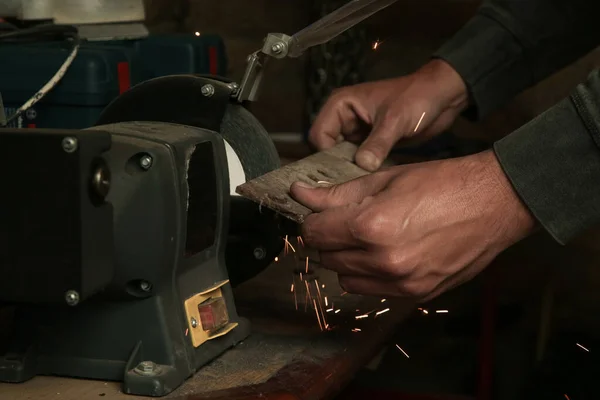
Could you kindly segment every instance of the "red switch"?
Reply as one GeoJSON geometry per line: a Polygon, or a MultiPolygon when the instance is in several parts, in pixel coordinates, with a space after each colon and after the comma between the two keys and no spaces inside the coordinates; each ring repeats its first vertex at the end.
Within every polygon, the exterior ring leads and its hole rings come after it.
{"type": "Polygon", "coordinates": [[[211,298],[205,301],[198,306],[202,328],[204,331],[213,332],[227,325],[229,321],[227,309],[225,301],[223,297],[214,297],[216,298],[211,298]]]}

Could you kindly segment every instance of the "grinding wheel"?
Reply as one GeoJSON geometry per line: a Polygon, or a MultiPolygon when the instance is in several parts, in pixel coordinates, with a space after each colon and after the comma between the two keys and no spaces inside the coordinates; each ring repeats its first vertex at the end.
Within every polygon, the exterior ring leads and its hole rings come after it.
{"type": "Polygon", "coordinates": [[[284,227],[280,226],[281,221],[273,212],[259,209],[256,204],[235,194],[235,189],[238,185],[278,168],[280,164],[276,149],[266,130],[252,114],[237,102],[230,100],[231,88],[223,78],[186,75],[176,75],[149,80],[134,87],[117,98],[102,113],[96,125],[104,125],[121,122],[136,121],[165,122],[193,126],[218,132],[224,140],[227,153],[231,195],[230,204],[229,233],[225,257],[231,283],[235,286],[259,273],[279,254],[283,246],[282,236],[284,227]],[[209,97],[202,93],[208,84],[213,92],[209,97]]]}

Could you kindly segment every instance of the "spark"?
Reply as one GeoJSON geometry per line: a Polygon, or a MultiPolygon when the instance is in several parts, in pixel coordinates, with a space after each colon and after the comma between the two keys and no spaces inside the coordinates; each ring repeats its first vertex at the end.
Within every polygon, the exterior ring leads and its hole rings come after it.
{"type": "Polygon", "coordinates": [[[312,300],[312,295],[310,291],[309,284],[308,286],[308,281],[304,280],[307,292],[308,295],[310,300],[312,300]]]}
{"type": "Polygon", "coordinates": [[[380,46],[381,42],[378,40],[377,40],[373,43],[372,48],[374,50],[378,50],[376,49],[380,46]]]}
{"type": "Polygon", "coordinates": [[[396,343],[396,347],[408,358],[410,358],[408,354],[397,344],[396,343]]]}
{"type": "Polygon", "coordinates": [[[302,238],[301,236],[297,236],[297,242],[303,246],[304,248],[304,243],[302,238]]]}
{"type": "Polygon", "coordinates": [[[325,284],[322,284],[322,288],[325,289],[326,285],[325,287],[325,284]]]}
{"type": "Polygon", "coordinates": [[[323,324],[322,326],[321,322],[317,306],[316,301],[317,300],[313,299],[313,303],[314,305],[315,311],[318,321],[321,331],[323,331],[323,324]]]}
{"type": "Polygon", "coordinates": [[[450,311],[446,310],[436,310],[436,313],[440,314],[441,313],[447,313],[450,311]]]}
{"type": "Polygon", "coordinates": [[[274,261],[277,262],[279,261],[279,257],[275,257],[274,261]]]}
{"type": "Polygon", "coordinates": [[[375,316],[378,316],[387,312],[390,311],[390,308],[386,308],[386,309],[380,311],[375,314],[375,316]]]}
{"type": "Polygon", "coordinates": [[[333,183],[327,181],[321,180],[316,182],[318,183],[316,184],[320,184],[333,185],[333,183]]]}
{"type": "Polygon", "coordinates": [[[341,296],[343,296],[349,293],[345,291],[346,292],[341,293],[341,296]]]}
{"type": "Polygon", "coordinates": [[[294,283],[292,283],[291,286],[290,292],[294,292],[294,283]]]}
{"type": "Polygon", "coordinates": [[[298,310],[298,303],[297,298],[297,294],[294,290],[293,294],[294,292],[294,299],[295,309],[298,310]]]}
{"type": "Polygon", "coordinates": [[[578,343],[576,343],[576,345],[587,352],[590,352],[590,350],[578,343]]]}
{"type": "Polygon", "coordinates": [[[326,312],[330,312],[334,310],[333,308],[329,308],[331,309],[327,309],[326,312]]]}
{"type": "Polygon", "coordinates": [[[188,336],[189,331],[189,327],[187,330],[186,328],[185,335],[186,336],[188,336]]]}
{"type": "Polygon", "coordinates": [[[569,396],[566,394],[564,394],[564,395],[566,399],[566,400],[570,400],[569,396]]]}
{"type": "Polygon", "coordinates": [[[382,299],[381,302],[382,303],[386,302],[386,299],[382,299]]]}
{"type": "Polygon", "coordinates": [[[355,317],[356,320],[367,318],[368,318],[369,315],[368,314],[365,314],[356,316],[355,317]]]}
{"type": "Polygon", "coordinates": [[[316,288],[319,301],[319,308],[321,312],[321,314],[323,318],[323,323],[326,324],[326,319],[325,315],[323,311],[322,302],[323,302],[319,286],[318,281],[319,280],[315,279],[315,286],[316,288]]]}
{"type": "Polygon", "coordinates": [[[310,258],[306,257],[305,266],[305,273],[308,274],[309,270],[308,272],[309,268],[309,259],[310,258]]]}
{"type": "Polygon", "coordinates": [[[342,309],[337,309],[335,312],[335,314],[339,313],[341,310],[342,309]]]}
{"type": "Polygon", "coordinates": [[[418,122],[414,130],[414,132],[418,132],[417,131],[426,113],[424,112],[418,122]]]}
{"type": "Polygon", "coordinates": [[[332,375],[332,373],[331,373],[325,377],[325,380],[328,380],[332,375]]]}
{"type": "Polygon", "coordinates": [[[326,296],[325,295],[324,300],[325,306],[328,307],[328,297],[326,296]]]}
{"type": "Polygon", "coordinates": [[[289,241],[288,239],[288,235],[286,235],[284,239],[285,244],[285,248],[284,250],[287,255],[288,250],[288,246],[294,252],[296,252],[295,248],[293,246],[289,241]]]}
{"type": "Polygon", "coordinates": [[[430,313],[425,309],[422,310],[423,314],[425,314],[426,315],[430,313]]]}
{"type": "Polygon", "coordinates": [[[301,282],[303,280],[303,276],[301,271],[299,274],[299,275],[301,282]]]}
{"type": "Polygon", "coordinates": [[[199,36],[202,34],[200,32],[196,31],[195,34],[195,36],[199,36]]]}
{"type": "Polygon", "coordinates": [[[350,331],[354,332],[361,332],[361,329],[357,328],[355,328],[350,331]]]}

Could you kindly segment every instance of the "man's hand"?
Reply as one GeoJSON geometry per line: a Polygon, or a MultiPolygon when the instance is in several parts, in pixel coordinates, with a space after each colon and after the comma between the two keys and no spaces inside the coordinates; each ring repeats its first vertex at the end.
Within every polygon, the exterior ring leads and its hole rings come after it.
{"type": "Polygon", "coordinates": [[[356,163],[363,168],[372,171],[376,171],[399,139],[408,139],[417,135],[421,137],[430,137],[441,132],[450,126],[458,114],[468,105],[468,97],[466,87],[459,75],[444,61],[435,59],[413,74],[395,79],[366,83],[340,89],[331,96],[321,110],[310,131],[309,140],[317,149],[322,150],[332,147],[341,139],[358,142],[366,138],[356,155],[356,163]],[[415,131],[418,123],[419,129],[415,131]]]}
{"type": "Polygon", "coordinates": [[[529,234],[534,228],[534,220],[516,195],[491,150],[470,157],[394,167],[339,185],[326,188],[307,188],[305,183],[292,184],[291,193],[294,198],[316,212],[307,217],[303,226],[303,238],[308,245],[319,250],[322,266],[337,272],[342,289],[359,294],[385,296],[408,296],[423,300],[428,300],[474,277],[495,258],[497,254],[529,234]]]}

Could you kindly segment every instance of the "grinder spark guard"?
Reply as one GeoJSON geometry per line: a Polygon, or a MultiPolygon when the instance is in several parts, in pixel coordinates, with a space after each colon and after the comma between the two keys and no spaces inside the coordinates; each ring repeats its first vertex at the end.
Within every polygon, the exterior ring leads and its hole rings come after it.
{"type": "Polygon", "coordinates": [[[151,80],[125,93],[106,109],[97,126],[86,130],[0,130],[0,170],[5,184],[0,204],[0,301],[14,308],[10,339],[5,349],[0,343],[0,381],[19,383],[38,375],[55,375],[95,379],[123,381],[123,393],[161,397],[173,391],[205,364],[249,335],[249,323],[237,315],[230,279],[237,269],[245,270],[240,280],[245,280],[265,267],[283,247],[275,216],[262,213],[259,225],[246,214],[241,227],[234,224],[236,210],[247,210],[249,206],[239,199],[231,199],[224,136],[238,154],[248,180],[278,167],[277,154],[264,129],[253,137],[226,137],[225,131],[233,125],[248,128],[248,124],[262,128],[241,105],[230,102],[232,85],[224,80],[197,76],[175,76],[151,80]],[[253,146],[264,146],[258,157],[243,153],[249,139],[253,146]],[[250,224],[258,229],[249,240],[250,224]],[[211,87],[211,96],[203,95],[207,84],[211,87]],[[251,250],[261,247],[260,257],[251,250]]]}

